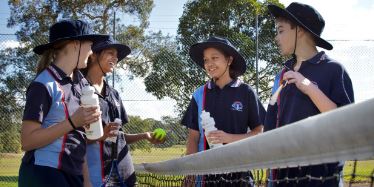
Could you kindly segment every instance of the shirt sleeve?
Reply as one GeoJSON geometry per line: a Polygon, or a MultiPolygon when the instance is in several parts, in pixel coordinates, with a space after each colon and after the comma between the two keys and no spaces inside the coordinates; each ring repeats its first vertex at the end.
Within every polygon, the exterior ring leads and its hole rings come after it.
{"type": "Polygon", "coordinates": [[[278,108],[277,104],[273,105],[271,105],[269,104],[267,108],[266,117],[265,116],[264,127],[264,132],[274,129],[275,129],[276,125],[277,115],[278,108]]]}
{"type": "Polygon", "coordinates": [[[121,119],[123,124],[125,124],[129,122],[128,116],[125,108],[121,99],[120,102],[121,112],[120,110],[121,114],[121,119]]]}
{"type": "Polygon", "coordinates": [[[249,105],[248,112],[249,122],[248,126],[252,129],[256,128],[258,126],[263,124],[266,113],[266,112],[261,102],[255,93],[253,89],[249,86],[248,85],[249,99],[249,105]]]}
{"type": "MultiPolygon", "coordinates": [[[[274,129],[275,129],[277,120],[277,116],[278,108],[277,103],[273,105],[268,105],[264,121],[264,132],[267,131],[274,129]]],[[[276,91],[278,89],[281,75],[282,71],[276,74],[273,86],[271,93],[273,95],[276,91]]]]}
{"type": "Polygon", "coordinates": [[[123,124],[125,124],[129,122],[128,116],[126,110],[124,106],[121,98],[118,92],[116,90],[115,93],[116,98],[115,98],[119,104],[120,105],[119,112],[121,117],[122,123],[123,124]]]}
{"type": "Polygon", "coordinates": [[[47,89],[42,83],[36,82],[32,82],[28,88],[26,94],[26,102],[23,116],[23,120],[28,120],[37,121],[40,123],[42,123],[45,117],[48,113],[51,106],[52,100],[52,98],[49,93],[47,89]]]}
{"type": "Polygon", "coordinates": [[[348,74],[342,66],[340,64],[339,69],[333,78],[332,82],[332,86],[330,98],[338,107],[346,105],[354,102],[354,96],[352,83],[350,78],[348,74]]]}
{"type": "Polygon", "coordinates": [[[197,131],[199,131],[198,122],[198,107],[195,99],[193,98],[192,98],[186,111],[183,116],[181,123],[183,125],[187,127],[188,128],[193,129],[197,131]]]}

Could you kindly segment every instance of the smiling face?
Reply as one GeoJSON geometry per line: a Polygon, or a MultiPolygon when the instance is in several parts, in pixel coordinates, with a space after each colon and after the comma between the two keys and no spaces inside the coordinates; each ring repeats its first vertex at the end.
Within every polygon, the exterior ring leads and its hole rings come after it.
{"type": "Polygon", "coordinates": [[[230,77],[229,72],[229,67],[232,61],[232,57],[230,56],[225,56],[225,54],[221,51],[215,48],[206,48],[203,53],[204,57],[204,68],[208,74],[211,78],[215,79],[223,77],[230,77]]]}
{"type": "Polygon", "coordinates": [[[99,53],[98,60],[102,69],[102,70],[104,73],[113,72],[114,69],[118,61],[117,52],[118,51],[114,48],[108,48],[103,50],[99,53]]]}

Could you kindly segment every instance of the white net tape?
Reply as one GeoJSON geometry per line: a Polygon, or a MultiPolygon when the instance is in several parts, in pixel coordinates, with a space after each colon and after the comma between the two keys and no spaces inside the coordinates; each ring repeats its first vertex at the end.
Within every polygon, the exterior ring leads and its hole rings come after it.
{"type": "Polygon", "coordinates": [[[185,156],[184,157],[156,163],[146,163],[135,165],[137,172],[147,172],[168,175],[190,175],[213,174],[244,171],[255,169],[270,168],[281,168],[310,165],[349,160],[357,160],[374,158],[374,98],[367,101],[342,107],[338,109],[305,119],[283,127],[252,137],[207,151],[185,156]]]}

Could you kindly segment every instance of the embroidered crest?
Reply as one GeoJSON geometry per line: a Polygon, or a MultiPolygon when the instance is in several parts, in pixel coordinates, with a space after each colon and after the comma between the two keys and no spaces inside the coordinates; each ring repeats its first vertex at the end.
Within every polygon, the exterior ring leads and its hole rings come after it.
{"type": "Polygon", "coordinates": [[[240,101],[236,101],[231,105],[232,109],[233,110],[238,111],[242,111],[243,107],[243,105],[240,101]]]}

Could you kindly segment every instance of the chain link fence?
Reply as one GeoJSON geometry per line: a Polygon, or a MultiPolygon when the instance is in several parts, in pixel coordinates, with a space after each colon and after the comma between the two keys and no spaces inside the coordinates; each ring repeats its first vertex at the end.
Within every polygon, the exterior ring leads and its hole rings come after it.
{"type": "MultiPolygon", "coordinates": [[[[186,49],[180,48],[180,42],[187,46],[194,44],[198,39],[191,41],[172,41],[162,55],[153,56],[153,72],[148,72],[146,76],[140,77],[129,68],[118,68],[113,75],[107,76],[107,81],[120,92],[125,107],[130,117],[130,121],[123,130],[127,133],[140,133],[152,130],[159,127],[164,128],[168,133],[165,144],[159,145],[152,145],[145,141],[130,145],[134,163],[155,162],[183,156],[185,152],[187,130],[180,125],[181,115],[192,92],[206,77],[202,70],[197,67],[189,58],[186,49]],[[169,62],[167,69],[156,69],[156,62],[169,62]],[[172,93],[158,95],[157,90],[165,90],[172,93]],[[174,49],[180,49],[177,54],[174,49]],[[152,82],[146,86],[145,82],[152,82]],[[195,71],[186,71],[191,68],[195,71]]],[[[27,86],[35,75],[34,71],[38,59],[31,49],[23,49],[17,41],[15,35],[8,35],[0,34],[0,185],[17,182],[19,165],[23,154],[20,145],[20,129],[27,86]]],[[[351,76],[354,87],[356,102],[360,102],[372,98],[374,94],[374,63],[370,60],[374,58],[374,41],[361,41],[340,40],[331,42],[335,49],[326,53],[343,64],[351,76]]],[[[265,38],[259,38],[259,45],[258,78],[256,81],[256,48],[253,42],[248,46],[239,38],[231,37],[230,41],[240,49],[248,64],[248,72],[242,79],[257,88],[265,107],[270,94],[273,76],[280,67],[281,60],[260,51],[270,51],[265,44],[269,44],[271,39],[265,38]],[[272,59],[270,62],[265,59],[272,59]]],[[[374,161],[365,161],[362,172],[369,176],[373,171],[374,161]],[[366,171],[365,166],[371,166],[366,171]]],[[[346,170],[350,169],[350,163],[346,163],[346,170]]]]}

